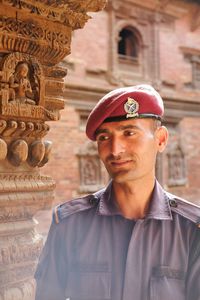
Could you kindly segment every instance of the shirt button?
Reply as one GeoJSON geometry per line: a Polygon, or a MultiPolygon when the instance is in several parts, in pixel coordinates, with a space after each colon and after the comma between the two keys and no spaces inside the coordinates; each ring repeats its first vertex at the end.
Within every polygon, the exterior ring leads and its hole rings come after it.
{"type": "Polygon", "coordinates": [[[200,229],[200,222],[197,222],[196,224],[199,229],[200,229]]]}
{"type": "Polygon", "coordinates": [[[171,199],[169,202],[169,203],[171,207],[175,207],[176,208],[178,206],[176,200],[172,199],[174,200],[171,199]]]}
{"type": "Polygon", "coordinates": [[[89,198],[88,202],[90,203],[88,204],[94,205],[96,203],[96,199],[92,197],[93,198],[89,198]]]}

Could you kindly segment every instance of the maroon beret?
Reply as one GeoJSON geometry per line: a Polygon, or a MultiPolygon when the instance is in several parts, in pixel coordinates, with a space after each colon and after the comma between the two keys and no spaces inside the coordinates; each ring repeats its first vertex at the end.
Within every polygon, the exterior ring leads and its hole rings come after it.
{"type": "Polygon", "coordinates": [[[119,88],[112,91],[107,94],[99,101],[91,112],[88,118],[86,126],[86,133],[89,139],[96,140],[95,133],[99,126],[104,122],[124,120],[130,118],[154,118],[161,119],[164,113],[164,107],[162,98],[159,94],[152,86],[143,84],[135,86],[119,88]]]}

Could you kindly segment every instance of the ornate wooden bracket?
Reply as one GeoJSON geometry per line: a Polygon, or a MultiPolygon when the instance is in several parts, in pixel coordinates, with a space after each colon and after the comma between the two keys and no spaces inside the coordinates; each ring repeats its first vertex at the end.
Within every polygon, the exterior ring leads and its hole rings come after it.
{"type": "Polygon", "coordinates": [[[51,150],[51,142],[43,139],[49,131],[48,121],[57,121],[60,117],[60,110],[64,108],[63,94],[64,84],[64,78],[68,72],[59,65],[64,57],[70,53],[71,38],[73,30],[83,27],[86,22],[90,17],[86,12],[99,10],[104,7],[106,0],[37,0],[1,0],[0,5],[0,300],[34,300],[34,288],[33,275],[42,244],[42,239],[35,230],[36,223],[33,217],[38,210],[50,207],[54,196],[54,182],[50,177],[40,175],[39,169],[48,162],[51,150]]]}

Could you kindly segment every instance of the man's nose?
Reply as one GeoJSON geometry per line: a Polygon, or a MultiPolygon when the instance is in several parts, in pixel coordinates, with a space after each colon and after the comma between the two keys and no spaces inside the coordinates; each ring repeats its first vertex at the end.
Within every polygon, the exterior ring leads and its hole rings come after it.
{"type": "Polygon", "coordinates": [[[125,151],[125,146],[122,140],[116,137],[113,137],[111,141],[111,152],[113,156],[117,156],[125,151]]]}

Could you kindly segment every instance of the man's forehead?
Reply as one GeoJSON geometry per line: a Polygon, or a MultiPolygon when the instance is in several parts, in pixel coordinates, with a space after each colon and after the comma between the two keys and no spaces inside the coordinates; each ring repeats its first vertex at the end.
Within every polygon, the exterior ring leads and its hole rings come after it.
{"type": "Polygon", "coordinates": [[[110,130],[110,129],[119,131],[129,129],[141,129],[141,127],[145,126],[149,126],[154,121],[151,119],[144,119],[140,118],[142,119],[129,119],[121,121],[110,122],[106,122],[102,123],[96,131],[96,134],[110,130]]]}

